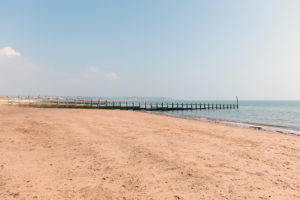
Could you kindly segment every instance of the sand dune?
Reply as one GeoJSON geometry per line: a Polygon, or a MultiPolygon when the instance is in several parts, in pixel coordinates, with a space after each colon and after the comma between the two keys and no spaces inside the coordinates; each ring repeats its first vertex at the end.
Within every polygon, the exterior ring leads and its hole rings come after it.
{"type": "Polygon", "coordinates": [[[220,125],[204,122],[162,116],[139,112],[110,110],[50,109],[0,106],[0,199],[118,199],[122,200],[137,199],[248,199],[300,199],[300,137],[281,134],[220,125]]]}

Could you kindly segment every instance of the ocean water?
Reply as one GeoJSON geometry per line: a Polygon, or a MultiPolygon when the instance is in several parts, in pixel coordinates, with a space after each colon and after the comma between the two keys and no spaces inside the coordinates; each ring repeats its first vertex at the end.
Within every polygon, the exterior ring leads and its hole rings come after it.
{"type": "MultiPolygon", "coordinates": [[[[177,116],[182,117],[212,121],[220,123],[247,127],[259,129],[268,130],[286,133],[291,133],[295,134],[300,135],[300,101],[239,101],[239,109],[218,109],[200,110],[178,111],[169,111],[168,114],[177,116]]],[[[236,103],[233,101],[207,101],[210,103],[236,103]]],[[[189,103],[206,103],[204,102],[192,101],[194,102],[189,101],[189,103]]]]}

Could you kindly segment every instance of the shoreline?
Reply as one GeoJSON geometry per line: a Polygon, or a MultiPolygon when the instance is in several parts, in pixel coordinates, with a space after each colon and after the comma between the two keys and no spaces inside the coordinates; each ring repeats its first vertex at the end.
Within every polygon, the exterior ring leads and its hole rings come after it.
{"type": "MultiPolygon", "coordinates": [[[[240,127],[250,129],[266,131],[279,133],[284,134],[289,134],[293,135],[300,136],[300,130],[296,130],[278,125],[274,125],[257,123],[239,121],[220,119],[216,118],[212,118],[196,116],[191,116],[180,114],[173,113],[169,112],[159,111],[137,111],[140,112],[154,114],[164,116],[174,117],[177,118],[193,120],[212,123],[215,124],[219,124],[226,125],[232,127],[240,127]]],[[[15,106],[19,107],[20,105],[19,104],[13,105],[1,104],[1,99],[0,102],[0,106],[15,106]]],[[[58,108],[61,109],[75,109],[73,108],[58,108]]],[[[107,110],[105,109],[98,109],[101,110],[107,110]]],[[[83,109],[81,108],[75,108],[78,109],[83,109]]]]}
{"type": "Polygon", "coordinates": [[[300,136],[300,131],[295,130],[286,128],[285,127],[272,125],[256,123],[244,122],[240,121],[228,120],[213,118],[190,116],[178,114],[167,112],[147,111],[139,111],[142,112],[159,115],[177,118],[186,119],[198,121],[207,122],[215,124],[219,124],[226,125],[232,127],[240,127],[255,130],[259,130],[263,131],[279,133],[284,134],[289,134],[293,135],[300,136]]]}

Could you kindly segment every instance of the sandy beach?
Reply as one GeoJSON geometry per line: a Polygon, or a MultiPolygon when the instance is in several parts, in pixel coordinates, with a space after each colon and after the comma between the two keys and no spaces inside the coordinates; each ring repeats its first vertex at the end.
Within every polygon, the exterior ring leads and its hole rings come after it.
{"type": "Polygon", "coordinates": [[[293,200],[300,199],[300,137],[296,136],[222,125],[218,124],[131,111],[106,110],[59,109],[25,108],[10,106],[0,106],[0,199],[118,199],[122,200],[139,199],[187,199],[282,199],[293,200]]]}

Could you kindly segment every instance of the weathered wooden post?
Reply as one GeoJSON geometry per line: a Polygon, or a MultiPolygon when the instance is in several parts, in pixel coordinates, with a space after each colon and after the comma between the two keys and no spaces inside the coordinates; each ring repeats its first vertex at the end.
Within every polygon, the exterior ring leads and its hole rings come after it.
{"type": "Polygon", "coordinates": [[[150,104],[150,105],[152,111],[153,106],[152,105],[152,101],[150,104]]]}
{"type": "Polygon", "coordinates": [[[238,110],[239,108],[239,103],[238,96],[236,96],[236,106],[238,110]]]}

